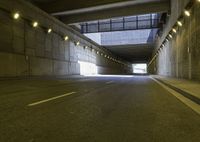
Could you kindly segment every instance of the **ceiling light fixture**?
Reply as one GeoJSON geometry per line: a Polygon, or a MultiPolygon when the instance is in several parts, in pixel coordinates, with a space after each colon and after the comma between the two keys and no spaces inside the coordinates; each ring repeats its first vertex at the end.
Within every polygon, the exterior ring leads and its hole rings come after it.
{"type": "Polygon", "coordinates": [[[182,26],[183,25],[181,21],[177,21],[177,23],[181,28],[182,26]]]}
{"type": "Polygon", "coordinates": [[[75,43],[76,46],[79,46],[80,44],[79,40],[78,42],[75,43]]]}
{"type": "Polygon", "coordinates": [[[48,33],[51,33],[52,31],[52,29],[50,27],[48,30],[48,33]]]}
{"type": "Polygon", "coordinates": [[[13,16],[13,18],[17,20],[18,19],[20,18],[20,14],[18,13],[14,13],[13,16]]]}
{"type": "Polygon", "coordinates": [[[64,39],[66,41],[70,38],[67,36],[65,36],[64,39]]]}
{"type": "Polygon", "coordinates": [[[191,14],[190,13],[190,11],[186,10],[185,9],[184,13],[188,18],[191,14]]]}
{"type": "Polygon", "coordinates": [[[171,30],[175,33],[177,33],[177,30],[174,28],[171,30]]]}
{"type": "Polygon", "coordinates": [[[34,28],[38,27],[38,22],[34,21],[36,22],[33,22],[33,26],[34,28]]]}
{"type": "Polygon", "coordinates": [[[171,34],[169,34],[169,37],[172,39],[173,38],[171,34]]]}

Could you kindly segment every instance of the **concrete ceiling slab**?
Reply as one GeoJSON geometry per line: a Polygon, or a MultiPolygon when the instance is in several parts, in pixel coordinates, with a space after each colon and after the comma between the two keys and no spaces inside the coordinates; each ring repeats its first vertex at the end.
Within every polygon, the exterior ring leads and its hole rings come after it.
{"type": "MultiPolygon", "coordinates": [[[[170,12],[170,0],[27,0],[30,1],[40,8],[48,13],[53,15],[62,21],[67,24],[71,24],[89,21],[104,19],[108,19],[116,17],[120,17],[138,15],[154,13],[170,12]]],[[[143,63],[148,62],[151,57],[153,50],[154,44],[141,44],[139,45],[134,45],[106,46],[107,49],[128,61],[135,63],[143,63]]]]}
{"type": "Polygon", "coordinates": [[[28,0],[34,3],[41,8],[47,12],[50,13],[62,12],[72,10],[85,8],[98,6],[103,5],[111,4],[120,2],[133,1],[138,1],[136,0],[28,0]]]}
{"type": "Polygon", "coordinates": [[[139,44],[137,45],[128,45],[112,46],[108,46],[104,47],[106,48],[117,55],[126,60],[133,63],[145,63],[149,61],[152,55],[154,44],[139,44]]]}
{"type": "Polygon", "coordinates": [[[152,13],[158,13],[165,12],[169,11],[170,7],[170,3],[169,0],[83,0],[50,0],[29,0],[48,13],[52,14],[52,15],[56,16],[65,23],[68,24],[83,22],[102,19],[125,16],[136,15],[152,13]]]}

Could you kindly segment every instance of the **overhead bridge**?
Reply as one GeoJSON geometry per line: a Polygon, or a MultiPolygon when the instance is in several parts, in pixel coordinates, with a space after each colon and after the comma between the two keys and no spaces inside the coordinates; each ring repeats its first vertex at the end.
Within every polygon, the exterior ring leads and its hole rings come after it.
{"type": "Polygon", "coordinates": [[[81,32],[84,33],[93,33],[104,32],[121,31],[131,30],[148,29],[159,28],[159,22],[160,14],[148,14],[144,15],[133,16],[118,18],[102,20],[95,21],[82,23],[81,26],[81,32]]]}

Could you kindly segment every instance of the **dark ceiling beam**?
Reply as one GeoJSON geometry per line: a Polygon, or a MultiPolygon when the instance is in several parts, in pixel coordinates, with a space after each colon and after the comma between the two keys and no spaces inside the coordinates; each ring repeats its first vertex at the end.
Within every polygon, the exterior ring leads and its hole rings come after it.
{"type": "Polygon", "coordinates": [[[69,24],[84,22],[89,21],[104,19],[109,19],[109,18],[126,16],[139,15],[153,13],[157,13],[168,12],[170,8],[169,2],[167,1],[155,1],[157,2],[152,2],[144,4],[140,4],[132,5],[124,7],[118,8],[120,7],[115,8],[99,10],[90,12],[85,12],[73,14],[63,15],[58,16],[60,20],[62,20],[64,23],[69,24]]]}
{"type": "Polygon", "coordinates": [[[136,45],[125,45],[109,46],[104,47],[106,48],[115,54],[124,59],[130,62],[139,63],[147,63],[150,59],[152,55],[154,48],[154,44],[140,44],[136,45]]]}
{"type": "MultiPolygon", "coordinates": [[[[94,7],[102,5],[106,5],[120,2],[133,1],[139,1],[137,0],[32,0],[35,4],[45,11],[49,13],[54,13],[68,11],[77,9],[81,9],[90,7],[94,7]]],[[[141,0],[143,1],[145,0],[141,0]]]]}

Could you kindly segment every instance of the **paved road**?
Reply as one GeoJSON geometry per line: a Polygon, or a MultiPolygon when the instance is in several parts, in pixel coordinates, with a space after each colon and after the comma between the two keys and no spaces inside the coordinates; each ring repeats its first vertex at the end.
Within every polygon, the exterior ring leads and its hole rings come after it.
{"type": "Polygon", "coordinates": [[[0,142],[200,142],[200,116],[161,87],[155,82],[147,76],[127,77],[95,77],[79,78],[67,80],[62,79],[52,80],[44,80],[40,79],[28,80],[20,80],[0,81],[0,142]]]}

